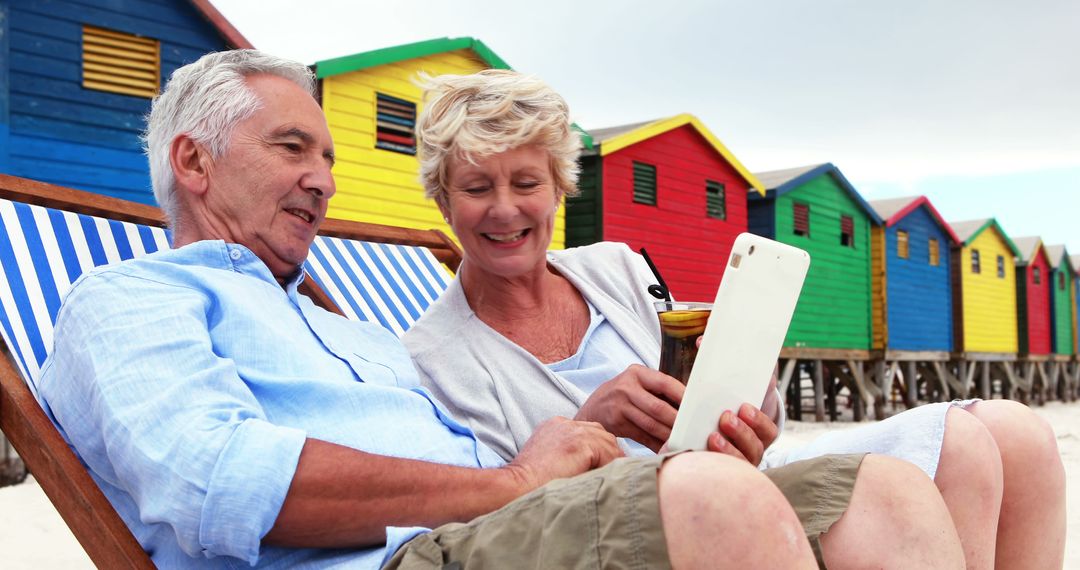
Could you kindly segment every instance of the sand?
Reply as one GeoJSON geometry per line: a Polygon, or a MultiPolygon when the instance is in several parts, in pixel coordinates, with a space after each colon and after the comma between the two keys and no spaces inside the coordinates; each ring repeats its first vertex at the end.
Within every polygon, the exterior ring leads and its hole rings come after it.
{"type": "MultiPolygon", "coordinates": [[[[22,484],[0,489],[0,567],[9,570],[48,568],[93,568],[92,564],[38,485],[32,477],[22,484]]],[[[1080,568],[1080,403],[1066,404],[1058,402],[1052,402],[1034,409],[1053,425],[1068,478],[1068,537],[1066,549],[1065,568],[1080,568]]],[[[826,423],[800,422],[788,422],[781,443],[787,445],[809,440],[826,430],[848,428],[855,424],[848,422],[826,423]]]]}

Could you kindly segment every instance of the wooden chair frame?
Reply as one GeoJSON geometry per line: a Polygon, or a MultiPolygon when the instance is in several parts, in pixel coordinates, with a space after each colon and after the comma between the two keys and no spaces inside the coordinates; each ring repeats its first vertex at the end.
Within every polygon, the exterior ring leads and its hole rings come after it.
{"type": "MultiPolygon", "coordinates": [[[[152,562],[79,460],[47,417],[25,383],[6,344],[1,343],[5,357],[0,359],[0,427],[93,562],[100,568],[153,568],[152,562]]],[[[0,198],[88,215],[152,226],[165,227],[165,217],[158,208],[12,176],[0,174],[0,198]]],[[[420,246],[430,249],[441,262],[456,270],[461,260],[461,251],[446,235],[437,230],[421,230],[338,220],[327,220],[319,232],[324,235],[373,242],[420,246]]],[[[341,313],[313,279],[305,279],[302,291],[323,307],[341,313]]]]}

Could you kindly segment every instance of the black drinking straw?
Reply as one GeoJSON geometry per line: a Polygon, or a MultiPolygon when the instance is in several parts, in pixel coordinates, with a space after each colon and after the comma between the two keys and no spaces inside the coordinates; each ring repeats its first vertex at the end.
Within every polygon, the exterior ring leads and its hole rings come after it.
{"type": "Polygon", "coordinates": [[[644,247],[638,250],[647,263],[650,269],[660,285],[649,285],[648,292],[656,298],[671,302],[671,296],[664,280],[660,274],[656,266],[651,259],[644,247]]]}

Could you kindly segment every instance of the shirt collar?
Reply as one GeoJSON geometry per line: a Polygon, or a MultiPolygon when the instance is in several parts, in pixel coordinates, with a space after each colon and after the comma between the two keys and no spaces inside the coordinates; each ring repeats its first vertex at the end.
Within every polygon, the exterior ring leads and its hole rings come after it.
{"type": "MultiPolygon", "coordinates": [[[[277,281],[265,262],[244,245],[233,243],[228,243],[222,240],[205,240],[190,244],[181,248],[198,257],[202,265],[220,269],[234,271],[278,285],[277,281]]],[[[292,297],[295,293],[297,288],[304,279],[305,273],[302,266],[284,283],[284,288],[292,297]]]]}

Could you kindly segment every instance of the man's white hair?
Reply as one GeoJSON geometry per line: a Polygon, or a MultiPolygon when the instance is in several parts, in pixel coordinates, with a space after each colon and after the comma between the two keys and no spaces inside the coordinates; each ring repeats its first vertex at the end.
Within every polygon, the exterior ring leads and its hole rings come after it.
{"type": "Polygon", "coordinates": [[[309,68],[300,63],[270,55],[256,50],[233,50],[206,54],[197,61],[179,68],[173,73],[162,93],[153,100],[142,140],[149,163],[152,186],[156,200],[174,227],[177,219],[176,181],[170,163],[170,147],[176,137],[184,133],[208,149],[214,159],[225,153],[236,125],[254,114],[262,103],[245,82],[246,77],[259,74],[271,74],[290,80],[314,96],[315,78],[309,68]]]}

